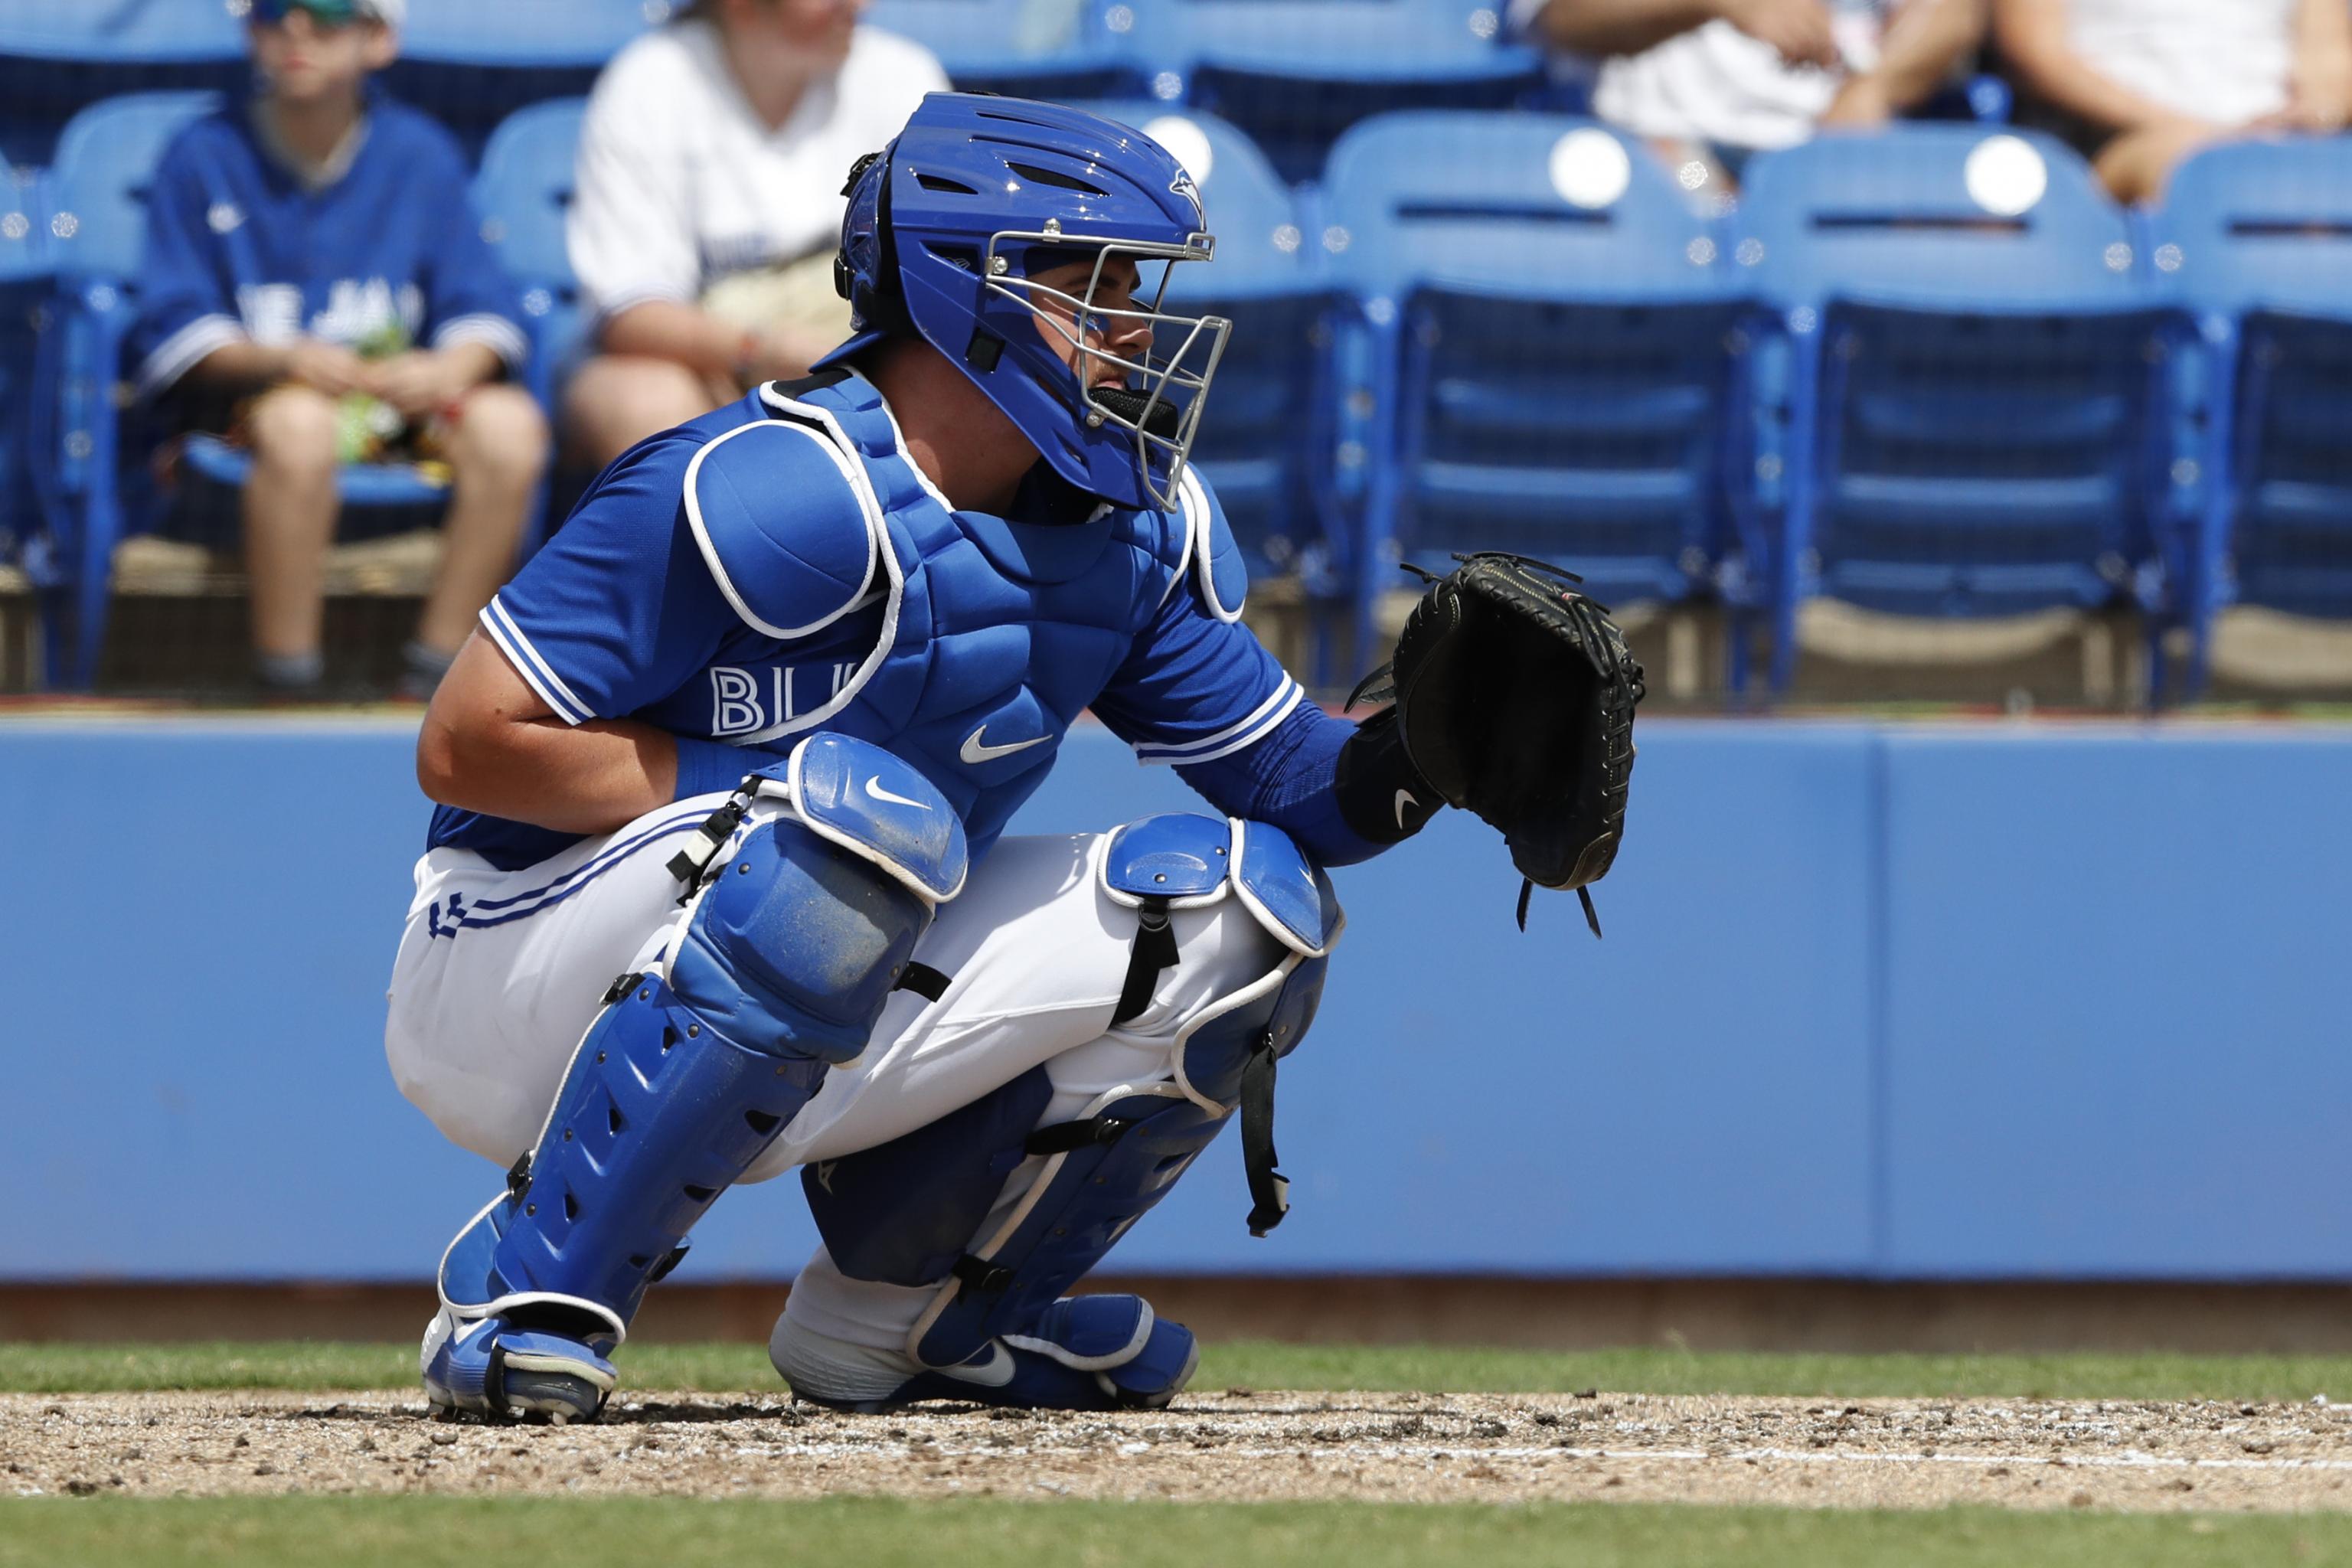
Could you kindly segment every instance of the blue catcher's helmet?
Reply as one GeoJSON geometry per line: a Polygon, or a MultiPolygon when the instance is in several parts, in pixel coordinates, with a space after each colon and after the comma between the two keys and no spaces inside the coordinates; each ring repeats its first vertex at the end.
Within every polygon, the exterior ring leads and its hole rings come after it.
{"type": "Polygon", "coordinates": [[[1151,139],[1101,117],[1066,107],[983,95],[930,93],[895,141],[852,170],[835,283],[853,306],[857,334],[818,363],[833,364],[894,333],[919,335],[957,365],[1017,426],[1064,479],[1118,505],[1171,507],[1230,322],[1221,318],[1176,316],[1161,310],[1168,267],[1180,260],[1210,260],[1214,248],[1195,184],[1181,164],[1151,139]],[[1129,310],[1098,306],[1108,267],[1131,259],[1142,275],[1129,310]],[[1034,281],[1047,268],[1088,259],[1095,265],[1079,293],[1034,281]],[[1114,353],[1108,334],[1139,324],[1150,329],[1150,347],[1114,353]],[[1076,349],[1076,369],[1055,353],[1045,333],[1076,349]]]}

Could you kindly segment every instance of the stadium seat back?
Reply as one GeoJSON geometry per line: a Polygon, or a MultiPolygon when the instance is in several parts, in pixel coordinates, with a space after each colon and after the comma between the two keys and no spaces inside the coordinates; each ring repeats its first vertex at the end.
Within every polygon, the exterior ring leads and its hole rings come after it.
{"type": "Polygon", "coordinates": [[[876,0],[863,17],[864,23],[921,43],[937,56],[957,88],[1054,100],[1106,97],[1131,88],[1133,71],[1112,46],[1102,26],[1094,0],[876,0]]]}
{"type": "Polygon", "coordinates": [[[2352,617],[2352,145],[2340,138],[2230,142],[2201,152],[2177,169],[2151,226],[2153,272],[2159,290],[2200,321],[2206,370],[2181,398],[2187,429],[2210,421],[2194,552],[2184,555],[2197,617],[2191,686],[2202,680],[2205,618],[2232,600],[2310,615],[2352,617]]]}
{"type": "Polygon", "coordinates": [[[0,11],[0,56],[56,60],[110,60],[121,63],[162,63],[240,57],[245,49],[239,14],[223,0],[10,0],[0,11]]]}
{"type": "Polygon", "coordinates": [[[1476,109],[1507,107],[1540,87],[1543,68],[1536,53],[1502,37],[1501,5],[1475,0],[1135,0],[1111,7],[1109,18],[1156,99],[1187,101],[1223,115],[1248,132],[1288,181],[1313,180],[1336,140],[1351,124],[1384,111],[1411,109],[1476,109]]]}
{"type": "Polygon", "coordinates": [[[574,349],[581,326],[577,287],[567,250],[566,224],[576,189],[576,152],[585,104],[581,99],[553,100],[521,110],[501,123],[489,141],[472,193],[486,240],[522,291],[522,307],[534,341],[533,377],[541,400],[553,407],[552,375],[574,349]]]}
{"type": "Polygon", "coordinates": [[[1366,298],[1396,297],[1415,287],[1431,286],[1567,300],[1672,300],[1725,295],[1728,281],[1711,224],[1692,208],[1674,182],[1637,142],[1591,121],[1553,115],[1406,110],[1366,122],[1349,132],[1333,150],[1320,192],[1324,227],[1316,237],[1336,279],[1366,298]]]}
{"type": "Polygon", "coordinates": [[[1177,310],[1227,317],[1234,321],[1195,449],[1195,459],[1214,488],[1256,576],[1297,574],[1318,587],[1333,570],[1323,488],[1328,445],[1328,423],[1323,395],[1329,294],[1290,191],[1246,135],[1216,117],[1146,100],[1081,105],[1153,136],[1194,176],[1217,245],[1213,262],[1180,264],[1170,279],[1168,299],[1177,310]]]}
{"type": "Polygon", "coordinates": [[[2096,607],[2125,597],[2152,550],[2151,500],[2165,433],[2157,391],[2178,336],[2139,279],[2128,225],[2073,153],[2040,135],[1921,125],[1874,136],[1828,136],[1752,163],[1729,238],[1735,263],[1778,309],[1781,333],[1764,350],[1755,426],[1750,556],[1769,566],[1778,616],[1776,677],[1792,668],[1796,605],[1815,592],[1881,612],[1927,616],[2017,615],[2057,606],[2096,607]]]}
{"type": "Polygon", "coordinates": [[[48,181],[52,205],[50,252],[58,271],[67,276],[129,280],[137,275],[144,242],[150,183],[167,145],[184,128],[220,105],[219,95],[206,92],[174,92],[137,95],[97,104],[75,116],[61,137],[48,181]]]}
{"type": "Polygon", "coordinates": [[[36,166],[50,163],[60,131],[86,105],[124,94],[179,89],[232,90],[247,75],[243,28],[224,0],[7,0],[0,5],[0,162],[36,166]]]}
{"type": "Polygon", "coordinates": [[[1365,523],[1377,592],[1386,554],[1436,567],[1454,551],[1506,547],[1561,561],[1611,602],[1684,600],[1706,585],[1720,517],[1721,466],[1746,341],[1738,327],[1751,306],[1733,291],[1711,225],[1640,146],[1591,122],[1553,116],[1419,113],[1388,116],[1351,130],[1334,152],[1324,189],[1324,245],[1333,272],[1359,296],[1374,340],[1372,385],[1385,410],[1360,443],[1370,470],[1365,523]]]}
{"type": "Polygon", "coordinates": [[[2211,468],[2192,574],[2201,585],[2195,605],[2206,616],[2231,600],[2320,616],[2352,617],[2352,149],[2342,138],[2232,142],[2200,153],[2178,168],[2150,228],[2158,288],[2200,321],[2209,365],[2196,410],[2214,421],[2211,468]]]}
{"type": "Polygon", "coordinates": [[[2223,142],[2198,153],[2175,170],[2162,207],[2152,216],[2153,269],[2159,287],[2192,309],[2230,313],[2263,309],[2324,316],[2352,316],[2352,137],[2223,142]]]}
{"type": "Polygon", "coordinates": [[[1886,304],[1963,308],[1975,304],[2114,307],[2140,300],[2129,226],[2080,158],[2054,140],[2034,133],[1955,125],[1913,125],[1875,135],[1829,135],[1752,160],[1737,212],[1736,261],[1776,303],[1817,304],[1831,297],[1886,304]]]}
{"type": "Polygon", "coordinates": [[[400,58],[385,75],[385,85],[396,96],[433,115],[456,135],[471,158],[479,159],[494,130],[511,113],[537,102],[585,95],[610,58],[672,9],[666,0],[500,0],[488,6],[472,0],[411,0],[400,58]]]}

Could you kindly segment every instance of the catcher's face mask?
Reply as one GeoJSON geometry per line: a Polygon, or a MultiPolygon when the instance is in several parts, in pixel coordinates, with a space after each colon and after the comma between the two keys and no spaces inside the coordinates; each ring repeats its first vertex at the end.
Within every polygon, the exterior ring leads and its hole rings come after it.
{"type": "Polygon", "coordinates": [[[1202,232],[1180,244],[1090,240],[1051,224],[1038,232],[1003,231],[992,236],[982,258],[988,292],[1027,310],[1073,379],[1068,392],[1078,416],[1089,431],[1123,430],[1131,439],[1139,485],[1153,505],[1175,508],[1177,490],[1232,323],[1223,317],[1181,315],[1164,309],[1168,279],[1176,261],[1212,259],[1214,240],[1202,232]]]}

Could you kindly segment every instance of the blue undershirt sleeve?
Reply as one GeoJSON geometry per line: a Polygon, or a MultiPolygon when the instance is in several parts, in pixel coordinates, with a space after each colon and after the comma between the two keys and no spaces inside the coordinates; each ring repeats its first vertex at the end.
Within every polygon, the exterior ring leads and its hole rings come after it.
{"type": "Polygon", "coordinates": [[[1356,723],[1331,716],[1312,703],[1301,703],[1271,732],[1248,749],[1203,763],[1177,766],[1178,774],[1213,805],[1229,815],[1281,827],[1311,860],[1327,868],[1365,861],[1391,846],[1368,841],[1346,824],[1334,792],[1337,763],[1341,749],[1357,730],[1356,723]]]}

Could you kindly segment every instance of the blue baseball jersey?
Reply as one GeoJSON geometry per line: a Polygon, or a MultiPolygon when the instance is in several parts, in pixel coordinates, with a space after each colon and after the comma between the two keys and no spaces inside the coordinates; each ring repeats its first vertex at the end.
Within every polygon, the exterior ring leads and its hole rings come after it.
{"type": "MultiPolygon", "coordinates": [[[[482,613],[482,628],[552,711],[569,723],[626,717],[680,737],[679,795],[732,787],[741,774],[783,756],[813,728],[835,729],[888,747],[923,769],[962,815],[977,858],[1042,779],[1068,725],[1089,708],[1145,762],[1172,764],[1229,812],[1254,814],[1253,753],[1317,756],[1328,784],[1329,754],[1353,726],[1324,715],[1239,619],[1240,562],[1206,485],[1188,477],[1184,505],[1168,511],[1117,512],[1065,486],[1041,463],[1005,518],[950,509],[908,460],[879,395],[854,374],[835,384],[773,385],[636,447],[605,472],[565,524],[482,613]]],[[[469,848],[510,869],[576,843],[578,836],[445,808],[436,814],[429,843],[469,848]]]]}
{"type": "Polygon", "coordinates": [[[312,336],[354,348],[395,326],[408,343],[439,349],[465,342],[484,342],[518,372],[529,357],[518,291],[489,250],[468,202],[467,163],[454,137],[428,117],[373,90],[348,165],[314,189],[272,154],[254,122],[258,100],[237,101],[188,126],[166,149],[151,187],[139,319],[130,340],[141,392],[162,392],[217,348],[244,340],[277,344],[312,336]]]}

